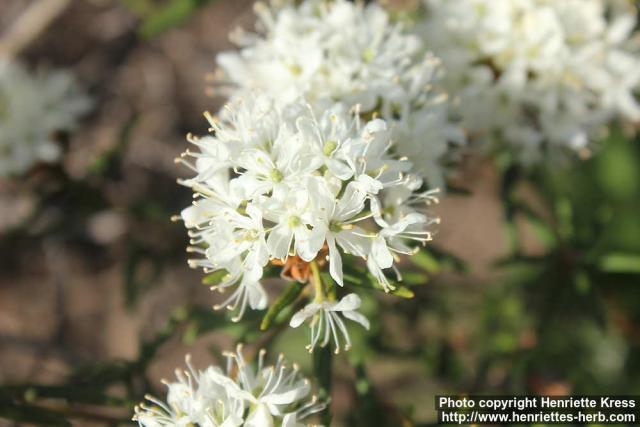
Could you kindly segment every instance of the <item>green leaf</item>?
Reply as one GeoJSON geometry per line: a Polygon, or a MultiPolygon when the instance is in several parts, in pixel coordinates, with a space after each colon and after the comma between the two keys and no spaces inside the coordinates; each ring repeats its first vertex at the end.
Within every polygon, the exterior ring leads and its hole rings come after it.
{"type": "Polygon", "coordinates": [[[207,0],[171,0],[163,7],[155,11],[144,18],[139,31],[144,38],[149,38],[185,22],[197,9],[201,5],[207,3],[207,0]]]}
{"type": "Polygon", "coordinates": [[[622,201],[632,199],[637,196],[640,186],[640,177],[634,145],[629,143],[623,133],[619,130],[613,132],[605,143],[607,148],[596,158],[597,182],[607,195],[615,200],[622,201]]]}
{"type": "Polygon", "coordinates": [[[567,240],[571,240],[574,232],[574,210],[571,201],[568,197],[560,198],[556,203],[555,210],[558,223],[558,232],[563,239],[567,240]]]}
{"type": "MultiPolygon", "coordinates": [[[[529,206],[524,203],[514,203],[514,208],[517,212],[525,215],[528,221],[529,226],[539,240],[541,244],[543,244],[546,249],[552,249],[557,243],[557,238],[551,226],[545,222],[545,219],[543,218],[529,206]]],[[[514,223],[514,228],[513,232],[517,232],[516,228],[514,223]]]]}
{"type": "Polygon", "coordinates": [[[440,264],[436,258],[425,250],[421,250],[409,258],[411,262],[425,271],[435,273],[440,271],[440,264]]]}
{"type": "Polygon", "coordinates": [[[403,298],[409,299],[414,298],[415,295],[413,291],[412,291],[408,288],[404,286],[400,286],[396,285],[396,287],[394,290],[390,291],[390,294],[403,298]]]}
{"type": "MultiPolygon", "coordinates": [[[[389,279],[389,284],[395,289],[388,291],[389,294],[403,298],[409,299],[414,298],[415,295],[413,291],[407,287],[399,284],[398,282],[389,279]]],[[[373,289],[380,291],[384,291],[383,287],[377,280],[377,279],[367,272],[368,273],[363,273],[362,280],[355,286],[364,288],[373,289]]],[[[326,280],[324,276],[330,276],[327,274],[323,276],[323,280],[326,280]]]]}
{"type": "Polygon", "coordinates": [[[599,261],[599,266],[602,271],[613,273],[640,273],[640,254],[618,253],[612,253],[602,257],[599,261]]]}
{"type": "MultiPolygon", "coordinates": [[[[350,284],[353,286],[383,291],[384,289],[382,285],[378,281],[367,269],[355,265],[355,257],[345,256],[344,258],[343,273],[343,279],[346,284],[350,284]]],[[[396,288],[388,293],[403,298],[412,298],[416,295],[408,288],[389,278],[388,280],[391,286],[396,288]]],[[[332,284],[333,282],[329,274],[324,271],[321,275],[325,284],[332,284]]]]}
{"type": "Polygon", "coordinates": [[[281,312],[295,301],[307,284],[294,281],[293,280],[288,287],[270,307],[261,322],[260,329],[264,331],[269,328],[274,320],[278,315],[281,312]]]}
{"type": "Polygon", "coordinates": [[[432,246],[427,249],[422,249],[412,256],[408,257],[408,260],[418,267],[427,272],[432,274],[436,274],[444,271],[465,272],[469,269],[468,268],[465,262],[459,258],[439,248],[432,246]]]}
{"type": "Polygon", "coordinates": [[[155,36],[165,31],[182,24],[187,20],[201,7],[214,0],[166,0],[162,1],[152,0],[119,0],[134,14],[141,19],[141,23],[138,32],[142,37],[149,38],[155,36]]]}
{"type": "Polygon", "coordinates": [[[429,280],[429,277],[425,274],[417,272],[408,271],[402,273],[403,283],[409,286],[417,286],[426,284],[429,280]]]}
{"type": "Polygon", "coordinates": [[[543,246],[548,250],[553,248],[557,244],[556,237],[552,229],[548,225],[541,221],[533,218],[529,218],[529,224],[531,227],[531,229],[538,239],[543,246]]]}

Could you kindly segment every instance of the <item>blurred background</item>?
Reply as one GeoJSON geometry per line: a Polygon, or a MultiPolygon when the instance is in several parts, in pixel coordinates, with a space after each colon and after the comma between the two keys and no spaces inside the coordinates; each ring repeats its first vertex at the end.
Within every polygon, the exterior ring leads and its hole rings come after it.
{"type": "MultiPolygon", "coordinates": [[[[217,96],[211,82],[216,52],[232,48],[227,34],[238,25],[251,29],[253,18],[250,0],[72,0],[1,0],[0,5],[0,51],[15,56],[33,69],[70,68],[96,103],[75,133],[58,137],[66,149],[61,166],[39,166],[18,180],[0,180],[0,425],[126,425],[136,403],[148,392],[164,396],[160,378],[171,378],[189,351],[197,367],[213,363],[239,340],[269,349],[272,358],[280,351],[310,371],[311,359],[304,349],[305,331],[276,327],[265,333],[259,333],[260,315],[248,316],[239,324],[231,324],[224,314],[210,309],[221,298],[201,285],[202,274],[187,267],[187,237],[183,225],[169,220],[191,202],[191,192],[175,181],[189,172],[175,165],[173,159],[186,149],[185,133],[205,134],[208,126],[202,111],[217,111],[225,100],[217,96]]],[[[334,358],[332,426],[428,426],[436,423],[433,395],[451,393],[518,394],[640,394],[640,144],[633,129],[616,128],[591,159],[566,167],[521,171],[504,159],[468,154],[437,212],[443,220],[433,245],[407,267],[413,300],[363,292],[364,312],[373,321],[371,331],[351,330],[356,342],[351,353],[334,358]]],[[[273,279],[267,286],[280,292],[284,284],[273,279]]]]}

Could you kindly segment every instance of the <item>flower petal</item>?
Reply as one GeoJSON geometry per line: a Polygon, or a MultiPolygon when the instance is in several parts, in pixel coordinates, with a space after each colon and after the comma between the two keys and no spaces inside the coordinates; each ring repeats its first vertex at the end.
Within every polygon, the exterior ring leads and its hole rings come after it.
{"type": "Polygon", "coordinates": [[[354,311],[343,311],[343,315],[347,318],[356,322],[362,325],[365,329],[369,330],[370,328],[370,324],[367,318],[362,314],[358,312],[354,311]]]}
{"type": "Polygon", "coordinates": [[[343,280],[342,261],[340,253],[336,246],[334,236],[328,235],[326,239],[329,250],[330,275],[340,286],[344,286],[343,280]]]}
{"type": "Polygon", "coordinates": [[[320,310],[321,306],[316,303],[311,303],[306,306],[302,309],[293,315],[291,319],[289,324],[292,328],[296,328],[302,324],[306,320],[314,315],[320,310]]]}
{"type": "Polygon", "coordinates": [[[329,311],[350,311],[358,309],[361,305],[361,300],[359,296],[355,293],[351,293],[342,298],[338,303],[327,309],[329,311]]]}
{"type": "Polygon", "coordinates": [[[283,405],[290,404],[305,397],[309,393],[310,389],[310,384],[307,382],[300,382],[298,387],[293,388],[285,392],[279,393],[271,393],[261,398],[260,397],[260,401],[268,404],[272,404],[283,405]]]}
{"type": "Polygon", "coordinates": [[[266,243],[273,257],[281,259],[285,259],[288,255],[293,236],[293,230],[286,224],[277,227],[270,232],[266,243]]]}
{"type": "Polygon", "coordinates": [[[259,404],[249,415],[244,425],[246,427],[273,427],[274,425],[273,417],[265,404],[259,404]]]}

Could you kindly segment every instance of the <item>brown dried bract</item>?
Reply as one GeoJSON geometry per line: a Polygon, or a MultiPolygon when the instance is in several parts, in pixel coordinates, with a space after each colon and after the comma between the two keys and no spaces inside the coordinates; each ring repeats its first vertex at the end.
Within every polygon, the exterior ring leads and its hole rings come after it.
{"type": "MultiPolygon", "coordinates": [[[[289,280],[295,280],[302,283],[306,283],[308,280],[311,273],[310,262],[305,261],[297,255],[289,256],[285,261],[278,259],[271,260],[272,265],[283,266],[280,276],[284,279],[289,280]]],[[[325,246],[320,251],[314,260],[320,268],[326,264],[326,256],[329,249],[325,246]]]]}

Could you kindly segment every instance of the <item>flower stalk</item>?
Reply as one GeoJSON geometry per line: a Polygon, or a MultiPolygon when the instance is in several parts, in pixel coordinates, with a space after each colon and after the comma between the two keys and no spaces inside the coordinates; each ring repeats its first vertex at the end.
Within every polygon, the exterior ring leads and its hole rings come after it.
{"type": "Polygon", "coordinates": [[[325,295],[322,280],[320,273],[319,267],[315,260],[310,262],[310,266],[312,273],[312,280],[315,292],[315,302],[320,303],[325,300],[325,295]]]}

